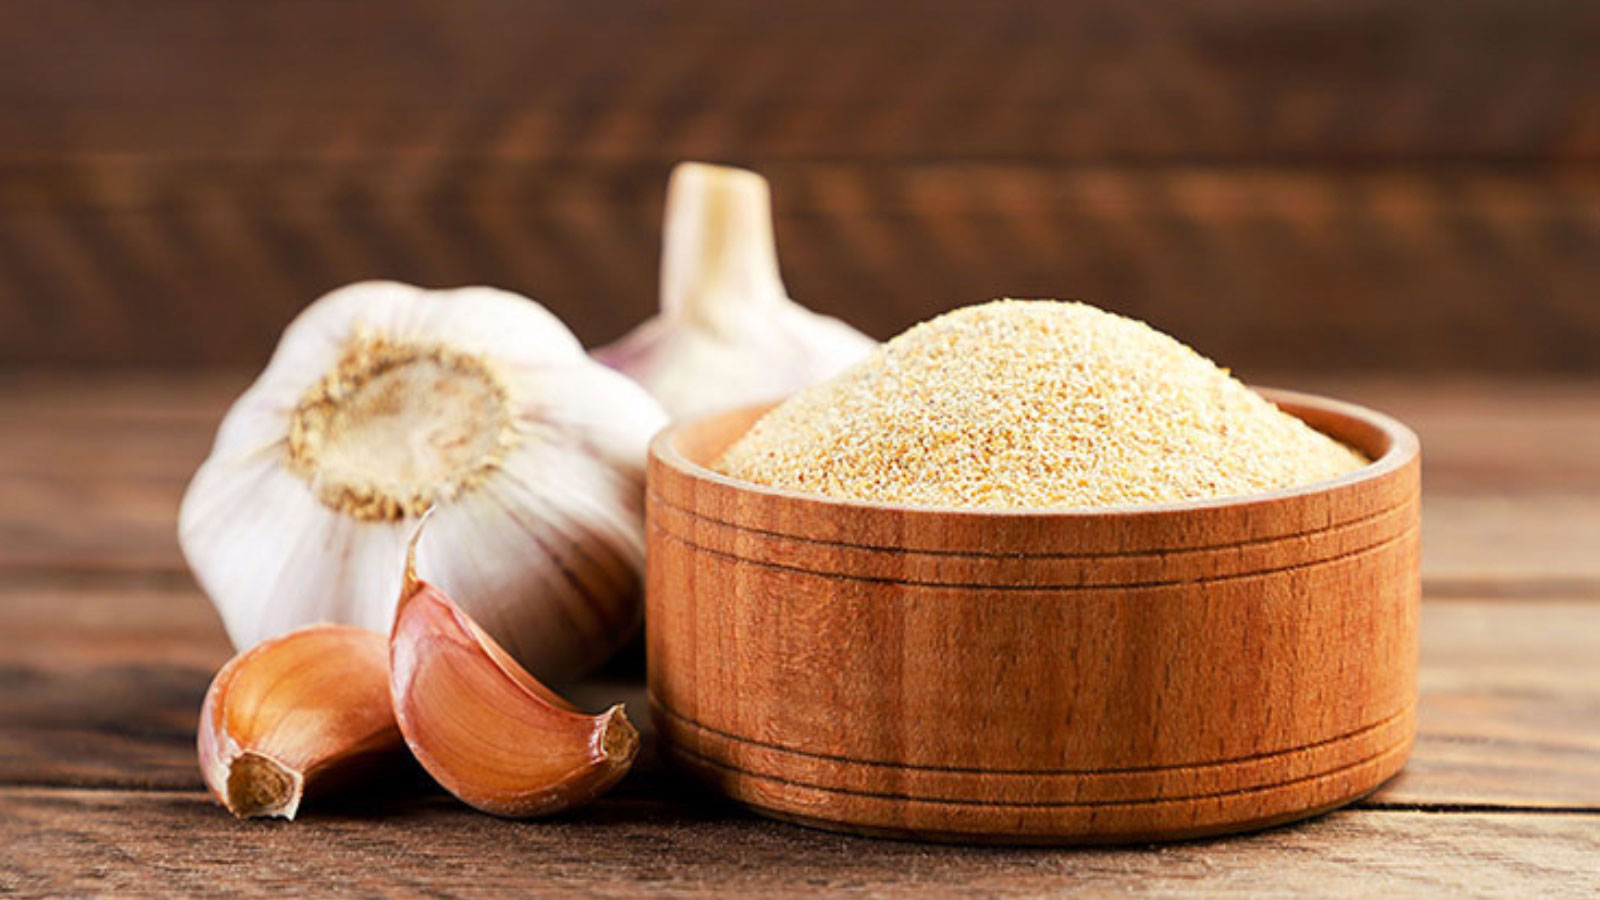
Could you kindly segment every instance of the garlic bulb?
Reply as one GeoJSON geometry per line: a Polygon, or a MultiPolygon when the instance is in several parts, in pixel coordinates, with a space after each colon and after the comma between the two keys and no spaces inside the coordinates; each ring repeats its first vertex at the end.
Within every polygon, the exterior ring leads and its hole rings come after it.
{"type": "Polygon", "coordinates": [[[664,224],[660,313],[614,343],[596,350],[595,357],[632,377],[650,391],[675,419],[781,397],[832,376],[867,355],[878,342],[836,319],[811,312],[789,299],[779,275],[767,181],[755,172],[699,163],[682,163],[671,174],[664,224]]]}
{"type": "Polygon", "coordinates": [[[190,566],[219,611],[232,642],[241,649],[308,623],[327,620],[388,632],[401,586],[400,566],[412,521],[431,507],[435,512],[418,557],[442,589],[471,601],[470,614],[521,662],[544,678],[564,677],[601,661],[625,641],[637,625],[643,552],[643,469],[647,443],[667,417],[639,385],[589,359],[568,329],[543,307],[524,297],[484,287],[433,292],[392,282],[369,282],[340,289],[313,303],[288,327],[267,369],[225,416],[210,456],[195,475],[180,509],[179,539],[190,566]]]}

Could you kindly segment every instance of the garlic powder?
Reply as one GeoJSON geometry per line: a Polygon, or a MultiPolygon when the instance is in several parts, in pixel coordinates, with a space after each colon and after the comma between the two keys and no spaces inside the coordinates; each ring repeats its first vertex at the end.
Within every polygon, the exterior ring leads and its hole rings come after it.
{"type": "Polygon", "coordinates": [[[973,507],[1095,507],[1172,502],[1248,494],[1336,477],[1365,465],[1366,459],[1281,410],[1189,347],[1143,323],[1076,302],[1002,300],[956,310],[911,328],[841,375],[798,394],[764,416],[712,466],[724,474],[756,483],[841,498],[923,505],[973,507]]]}

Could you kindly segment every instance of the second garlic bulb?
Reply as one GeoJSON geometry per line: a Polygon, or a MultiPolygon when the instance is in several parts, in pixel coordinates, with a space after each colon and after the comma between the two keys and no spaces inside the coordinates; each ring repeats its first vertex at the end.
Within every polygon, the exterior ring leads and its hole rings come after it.
{"type": "Polygon", "coordinates": [[[401,586],[399,561],[417,516],[435,509],[419,558],[441,587],[474,603],[469,613],[530,670],[547,679],[572,675],[603,660],[628,638],[639,620],[643,541],[643,471],[647,443],[668,417],[639,385],[590,359],[567,328],[543,307],[522,296],[483,287],[435,292],[387,281],[343,287],[311,305],[288,327],[268,368],[225,416],[210,456],[195,475],[180,509],[179,543],[198,581],[214,602],[235,645],[242,649],[310,622],[329,621],[388,631],[401,586]]]}
{"type": "Polygon", "coordinates": [[[660,313],[616,342],[595,351],[594,357],[629,375],[649,390],[676,419],[779,398],[836,374],[867,355],[878,343],[840,320],[811,312],[788,298],[779,274],[767,181],[754,171],[686,162],[674,169],[669,186],[663,238],[660,313]]]}

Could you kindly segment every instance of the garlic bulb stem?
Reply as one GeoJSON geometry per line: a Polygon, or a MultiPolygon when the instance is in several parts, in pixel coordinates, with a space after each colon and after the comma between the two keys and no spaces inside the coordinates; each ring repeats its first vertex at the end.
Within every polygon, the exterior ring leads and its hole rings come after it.
{"type": "Polygon", "coordinates": [[[755,172],[700,163],[682,163],[674,170],[669,187],[664,225],[660,312],[614,343],[594,350],[594,358],[628,375],[649,391],[675,419],[782,397],[834,375],[869,354],[878,343],[840,320],[814,313],[789,299],[779,273],[768,184],[755,172]]]}
{"type": "Polygon", "coordinates": [[[688,318],[696,327],[713,332],[726,331],[729,322],[784,301],[788,296],[781,279],[772,220],[770,190],[765,179],[751,171],[698,163],[684,163],[675,168],[669,183],[663,238],[660,298],[663,314],[688,318]]]}

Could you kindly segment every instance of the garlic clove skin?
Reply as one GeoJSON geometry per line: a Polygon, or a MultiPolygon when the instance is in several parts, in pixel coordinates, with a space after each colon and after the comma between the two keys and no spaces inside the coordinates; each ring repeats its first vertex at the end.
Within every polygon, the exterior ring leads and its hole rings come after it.
{"type": "Polygon", "coordinates": [[[809,311],[789,298],[780,277],[767,181],[757,173],[735,168],[683,162],[671,175],[664,226],[660,313],[614,343],[594,350],[595,358],[632,377],[652,393],[675,420],[779,398],[836,374],[869,354],[878,343],[841,321],[809,311]]]}
{"type": "Polygon", "coordinates": [[[637,753],[640,738],[619,704],[596,716],[582,714],[527,673],[440,589],[415,579],[409,564],[405,592],[399,603],[390,643],[390,689],[399,727],[414,756],[439,783],[464,802],[486,813],[517,818],[550,815],[591,801],[625,775],[637,753]]]}
{"type": "Polygon", "coordinates": [[[443,588],[472,599],[472,614],[526,666],[549,679],[574,675],[610,656],[638,626],[643,559],[643,486],[646,446],[668,417],[642,387],[588,358],[573,334],[542,306],[515,294],[481,287],[435,292],[393,282],[368,282],[340,289],[313,303],[288,327],[269,366],[226,415],[211,454],[192,480],[179,513],[180,546],[198,581],[213,601],[235,646],[243,648],[313,621],[334,621],[387,632],[402,585],[393,565],[417,516],[429,506],[437,509],[422,558],[443,588]]]}
{"type": "Polygon", "coordinates": [[[216,673],[203,702],[197,734],[197,749],[201,773],[212,794],[236,817],[295,817],[304,796],[354,780],[404,757],[404,743],[392,712],[388,687],[387,642],[383,634],[345,625],[312,625],[263,643],[233,657],[216,673]]]}

